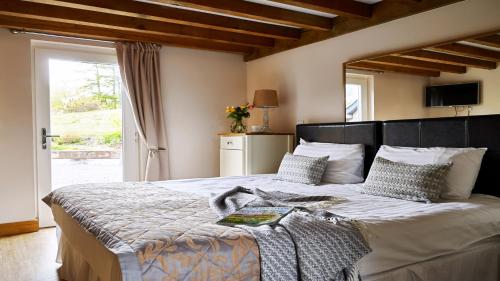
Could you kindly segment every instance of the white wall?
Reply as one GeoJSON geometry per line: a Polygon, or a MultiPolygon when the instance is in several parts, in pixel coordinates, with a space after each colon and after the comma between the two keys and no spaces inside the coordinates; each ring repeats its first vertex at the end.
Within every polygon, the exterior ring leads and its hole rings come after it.
{"type": "Polygon", "coordinates": [[[211,177],[219,175],[219,139],[217,133],[228,132],[230,123],[226,118],[225,107],[229,105],[236,105],[246,102],[245,89],[246,85],[245,64],[240,55],[229,54],[206,51],[195,51],[190,49],[170,47],[164,47],[161,54],[162,66],[162,92],[164,96],[164,101],[167,126],[167,136],[169,148],[171,178],[211,177]]]}
{"type": "MultiPolygon", "coordinates": [[[[245,92],[246,86],[245,64],[239,55],[170,47],[163,47],[161,56],[162,82],[170,157],[171,174],[173,178],[218,176],[218,141],[217,133],[226,131],[230,123],[225,118],[225,105],[243,103],[246,98],[245,92]]],[[[32,84],[31,39],[49,40],[48,37],[36,37],[24,35],[13,35],[6,30],[0,28],[0,224],[12,222],[32,220],[37,217],[34,163],[34,155],[32,108],[32,84]]],[[[77,40],[62,40],[50,39],[52,41],[63,41],[69,43],[96,44],[77,40]]]]}
{"type": "MultiPolygon", "coordinates": [[[[275,130],[288,131],[294,131],[295,123],[299,120],[306,122],[321,122],[344,121],[344,114],[343,63],[355,59],[382,53],[409,48],[419,45],[428,44],[449,40],[462,36],[472,35],[500,28],[500,0],[467,0],[412,16],[404,18],[334,38],[252,61],[247,63],[247,95],[251,101],[255,89],[266,88],[278,89],[280,97],[280,107],[272,112],[271,122],[275,130]]],[[[257,116],[251,120],[251,124],[260,122],[257,116]]]]}
{"type": "Polygon", "coordinates": [[[386,72],[374,75],[374,110],[375,120],[390,120],[401,119],[424,118],[429,116],[429,109],[425,107],[424,98],[424,92],[425,86],[429,85],[429,77],[411,75],[386,72]]]}
{"type": "Polygon", "coordinates": [[[4,30],[0,30],[0,223],[16,221],[32,220],[36,215],[34,177],[33,127],[32,112],[30,41],[24,38],[14,37],[4,30]]]}

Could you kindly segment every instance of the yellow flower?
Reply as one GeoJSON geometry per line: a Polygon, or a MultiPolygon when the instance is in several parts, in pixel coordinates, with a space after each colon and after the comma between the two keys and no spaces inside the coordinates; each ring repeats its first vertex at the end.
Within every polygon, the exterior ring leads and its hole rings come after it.
{"type": "Polygon", "coordinates": [[[235,112],[235,110],[236,110],[234,106],[227,106],[225,110],[228,114],[229,113],[235,112]]]}

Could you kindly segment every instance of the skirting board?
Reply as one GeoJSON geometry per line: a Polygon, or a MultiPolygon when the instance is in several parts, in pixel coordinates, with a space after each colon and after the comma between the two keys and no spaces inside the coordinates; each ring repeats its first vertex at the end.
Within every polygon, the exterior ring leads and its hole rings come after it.
{"type": "Polygon", "coordinates": [[[0,224],[0,237],[14,235],[25,233],[35,232],[39,230],[39,225],[38,220],[33,220],[31,221],[16,222],[12,223],[0,224]]]}

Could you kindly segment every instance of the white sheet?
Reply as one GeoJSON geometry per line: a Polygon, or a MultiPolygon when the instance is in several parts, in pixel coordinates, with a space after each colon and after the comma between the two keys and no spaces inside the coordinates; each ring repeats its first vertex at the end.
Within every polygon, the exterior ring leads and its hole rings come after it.
{"type": "Polygon", "coordinates": [[[257,187],[264,190],[277,190],[302,194],[338,196],[342,198],[339,203],[329,208],[331,212],[362,221],[367,225],[368,239],[373,251],[362,260],[360,268],[362,275],[368,275],[377,273],[448,254],[458,251],[475,242],[500,234],[500,198],[484,195],[473,195],[470,199],[462,201],[452,201],[428,204],[362,194],[358,190],[360,185],[346,185],[326,184],[318,186],[312,186],[275,180],[273,175],[260,175],[256,176],[177,180],[173,181],[157,182],[157,184],[173,190],[203,194],[217,193],[238,185],[250,188],[257,187]]]}
{"type": "Polygon", "coordinates": [[[402,267],[377,274],[369,275],[362,275],[362,281],[414,281],[418,280],[423,281],[496,281],[500,280],[499,263],[500,265],[500,236],[495,236],[470,245],[465,249],[449,255],[442,256],[402,267]]]}

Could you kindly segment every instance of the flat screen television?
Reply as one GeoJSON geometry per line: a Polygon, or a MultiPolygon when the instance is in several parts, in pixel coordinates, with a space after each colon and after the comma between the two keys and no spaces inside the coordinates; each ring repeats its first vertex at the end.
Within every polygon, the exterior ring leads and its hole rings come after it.
{"type": "Polygon", "coordinates": [[[474,105],[479,104],[480,90],[480,82],[473,82],[471,83],[452,84],[444,85],[430,86],[426,87],[425,92],[425,101],[427,107],[463,106],[474,105]]]}

